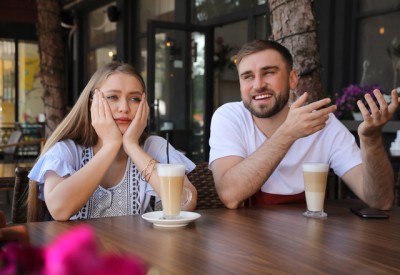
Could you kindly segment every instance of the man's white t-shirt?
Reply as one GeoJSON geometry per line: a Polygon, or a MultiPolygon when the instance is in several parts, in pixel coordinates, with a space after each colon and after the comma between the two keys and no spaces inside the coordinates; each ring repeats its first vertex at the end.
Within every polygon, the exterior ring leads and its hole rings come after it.
{"type": "MultiPolygon", "coordinates": [[[[325,128],[309,136],[297,140],[291,147],[279,165],[260,189],[264,192],[273,194],[290,195],[297,194],[304,191],[304,187],[302,171],[302,164],[306,162],[321,162],[328,163],[335,173],[340,177],[352,168],[358,165],[362,162],[360,150],[355,141],[354,137],[342,123],[331,113],[325,128]]],[[[252,119],[251,113],[247,110],[242,102],[235,102],[225,104],[217,109],[212,118],[210,138],[210,150],[209,165],[216,159],[228,156],[239,156],[244,158],[248,157],[260,147],[263,143],[267,141],[267,137],[261,132],[252,119]]]]}

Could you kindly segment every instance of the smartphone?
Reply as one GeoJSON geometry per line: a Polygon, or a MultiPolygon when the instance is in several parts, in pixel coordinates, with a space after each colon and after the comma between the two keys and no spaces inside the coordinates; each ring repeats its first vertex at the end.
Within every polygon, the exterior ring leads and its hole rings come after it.
{"type": "Polygon", "coordinates": [[[378,219],[385,219],[389,218],[389,214],[387,212],[377,209],[361,207],[352,207],[354,208],[350,208],[351,212],[363,218],[378,219]]]}

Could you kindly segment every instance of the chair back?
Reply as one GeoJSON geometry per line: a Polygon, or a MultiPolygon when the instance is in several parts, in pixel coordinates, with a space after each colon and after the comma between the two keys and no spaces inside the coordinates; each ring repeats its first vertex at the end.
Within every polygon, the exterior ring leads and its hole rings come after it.
{"type": "MultiPolygon", "coordinates": [[[[21,140],[22,136],[22,131],[18,130],[16,130],[12,132],[8,140],[7,144],[13,144],[17,143],[21,140]]],[[[10,155],[14,154],[16,150],[17,146],[11,146],[3,149],[4,153],[10,155]]]]}
{"type": "Polygon", "coordinates": [[[18,166],[15,170],[15,177],[14,194],[12,208],[12,215],[11,215],[13,223],[24,223],[32,221],[44,221],[53,220],[44,201],[40,200],[38,197],[39,189],[35,181],[31,181],[28,177],[31,167],[22,167],[18,166]],[[34,192],[30,192],[30,188],[32,188],[34,192]]]}
{"type": "Polygon", "coordinates": [[[220,208],[224,208],[225,206],[220,199],[217,193],[213,177],[212,172],[208,167],[208,163],[206,162],[196,163],[196,168],[192,172],[187,175],[192,184],[196,187],[198,195],[197,200],[197,205],[196,209],[205,209],[220,208]]]}
{"type": "Polygon", "coordinates": [[[15,170],[15,177],[14,192],[12,206],[12,215],[11,215],[13,223],[27,223],[27,212],[29,185],[29,180],[28,175],[31,168],[29,167],[23,167],[17,166],[15,170]]]}

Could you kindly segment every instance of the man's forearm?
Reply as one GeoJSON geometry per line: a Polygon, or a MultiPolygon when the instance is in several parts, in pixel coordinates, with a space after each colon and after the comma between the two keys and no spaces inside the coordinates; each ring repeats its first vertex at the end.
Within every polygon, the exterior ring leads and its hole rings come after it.
{"type": "Polygon", "coordinates": [[[372,139],[360,137],[361,152],[364,165],[363,166],[363,176],[364,186],[363,190],[365,195],[366,202],[370,207],[382,209],[388,209],[392,206],[393,200],[393,191],[394,179],[393,170],[382,140],[382,136],[372,139]]]}
{"type": "Polygon", "coordinates": [[[271,175],[282,160],[293,143],[293,141],[286,137],[283,137],[278,134],[274,135],[252,154],[248,158],[244,159],[226,172],[221,179],[218,185],[218,190],[221,198],[228,208],[237,208],[241,202],[248,198],[257,192],[271,175]]]}

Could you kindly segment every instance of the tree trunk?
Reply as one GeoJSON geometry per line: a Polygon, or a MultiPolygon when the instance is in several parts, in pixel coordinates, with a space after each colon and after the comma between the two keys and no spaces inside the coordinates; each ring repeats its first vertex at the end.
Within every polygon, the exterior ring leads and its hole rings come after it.
{"type": "Polygon", "coordinates": [[[303,94],[306,90],[309,94],[309,103],[321,98],[321,96],[320,62],[315,18],[312,9],[312,0],[269,0],[270,17],[270,21],[272,29],[272,35],[271,39],[279,42],[289,49],[293,56],[294,60],[294,68],[300,76],[298,87],[298,95],[303,94]]]}
{"type": "Polygon", "coordinates": [[[61,10],[59,0],[36,0],[37,5],[38,17],[37,30],[39,42],[40,72],[41,81],[44,88],[43,100],[46,117],[46,123],[45,136],[48,137],[65,116],[66,108],[63,96],[65,92],[64,71],[64,44],[62,38],[62,33],[60,12],[61,10]]]}

